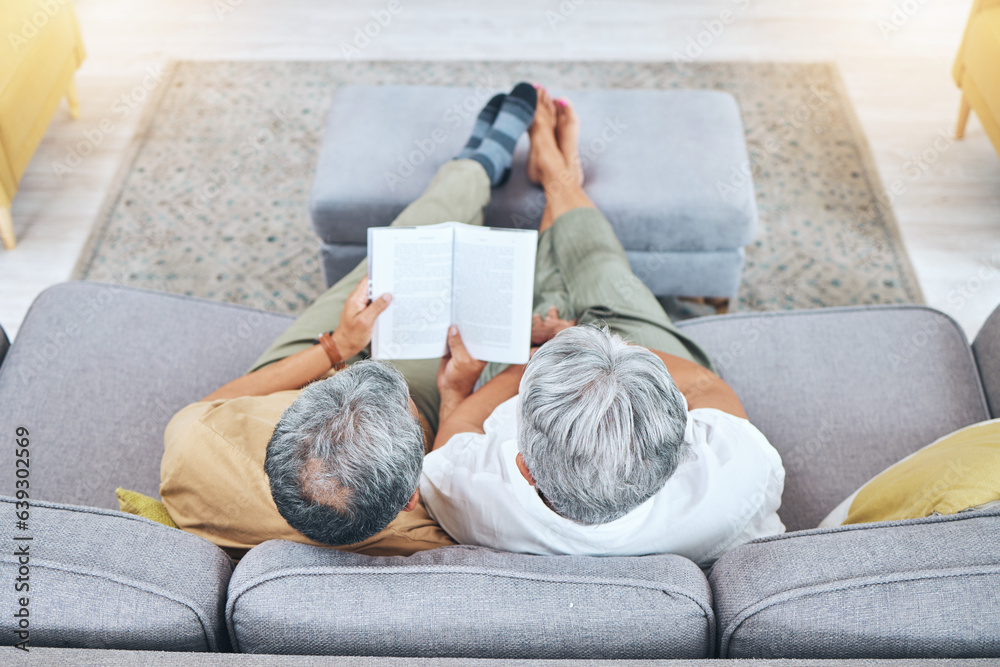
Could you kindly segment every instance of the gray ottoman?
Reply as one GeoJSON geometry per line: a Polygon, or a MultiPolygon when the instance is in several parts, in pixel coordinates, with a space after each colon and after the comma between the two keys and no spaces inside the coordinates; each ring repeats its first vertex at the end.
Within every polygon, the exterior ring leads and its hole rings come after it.
{"type": "MultiPolygon", "coordinates": [[[[626,250],[635,273],[657,295],[728,298],[736,295],[744,258],[743,247],[752,241],[757,223],[753,183],[741,174],[749,164],[739,110],[732,95],[716,91],[586,90],[551,92],[569,96],[581,117],[581,152],[588,194],[609,220],[626,250]]],[[[496,90],[429,86],[345,86],[336,93],[329,116],[311,197],[312,222],[319,237],[326,281],[331,286],[366,256],[366,228],[386,225],[427,186],[438,167],[457,153],[468,138],[475,116],[496,90]]],[[[537,228],[545,202],[541,189],[527,180],[525,169],[529,145],[526,135],[518,142],[510,181],[495,190],[486,214],[487,226],[537,228]]]]}

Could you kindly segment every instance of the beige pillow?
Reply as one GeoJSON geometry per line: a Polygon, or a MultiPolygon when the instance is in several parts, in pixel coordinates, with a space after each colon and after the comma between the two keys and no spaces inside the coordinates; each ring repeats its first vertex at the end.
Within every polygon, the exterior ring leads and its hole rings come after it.
{"type": "Polygon", "coordinates": [[[937,514],[944,515],[971,509],[978,509],[1000,503],[1000,418],[968,426],[943,437],[898,462],[875,477],[844,501],[821,522],[820,527],[872,522],[920,518],[937,514]]]}

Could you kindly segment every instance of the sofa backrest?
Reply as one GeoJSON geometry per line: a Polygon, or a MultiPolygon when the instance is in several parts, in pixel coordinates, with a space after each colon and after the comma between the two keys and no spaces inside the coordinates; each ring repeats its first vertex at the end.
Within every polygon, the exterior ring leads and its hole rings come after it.
{"type": "Polygon", "coordinates": [[[976,361],[988,402],[991,416],[995,418],[1000,417],[1000,306],[988,318],[976,336],[972,346],[976,361]]]}
{"type": "MultiPolygon", "coordinates": [[[[32,497],[51,501],[118,509],[114,488],[121,486],[158,498],[164,427],[176,411],[240,375],[291,321],[290,317],[182,296],[99,283],[73,282],[57,285],[43,292],[32,305],[0,370],[0,433],[9,434],[24,426],[39,446],[32,456],[32,497]]],[[[0,494],[13,495],[14,477],[5,475],[0,482],[0,494]]]]}
{"type": "Polygon", "coordinates": [[[736,390],[750,418],[781,454],[787,475],[779,514],[790,531],[813,528],[837,505],[875,475],[907,455],[958,428],[989,418],[976,364],[963,332],[951,318],[936,310],[920,306],[879,306],[720,316],[680,323],[684,332],[699,342],[714,359],[723,378],[736,390]]]}

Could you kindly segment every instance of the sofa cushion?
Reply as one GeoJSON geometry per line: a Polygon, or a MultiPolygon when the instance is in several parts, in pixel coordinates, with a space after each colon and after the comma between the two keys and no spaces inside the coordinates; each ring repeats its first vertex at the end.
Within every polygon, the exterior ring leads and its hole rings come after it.
{"type": "Polygon", "coordinates": [[[25,530],[17,522],[14,498],[0,497],[0,527],[8,542],[0,556],[0,576],[13,587],[16,577],[25,576],[28,589],[4,597],[10,603],[2,618],[4,636],[15,638],[14,599],[28,597],[29,649],[38,646],[188,651],[217,651],[229,648],[223,620],[224,603],[232,566],[227,556],[214,545],[188,533],[120,512],[30,500],[25,530]],[[14,555],[21,545],[27,545],[28,558],[14,555]],[[14,540],[10,538],[30,536],[31,540],[14,540]]]}
{"type": "Polygon", "coordinates": [[[813,528],[849,494],[887,467],[947,433],[989,418],[976,366],[963,332],[948,315],[920,306],[869,306],[756,314],[737,314],[682,322],[679,326],[712,356],[722,377],[737,391],[749,417],[781,454],[787,475],[779,514],[789,531],[813,528]]]}
{"type": "MultiPolygon", "coordinates": [[[[70,282],[47,289],[34,302],[0,371],[0,433],[11,434],[17,426],[26,427],[40,446],[32,455],[32,497],[52,501],[119,509],[114,490],[122,485],[158,499],[164,427],[175,412],[243,373],[293,318],[216,302],[100,283],[70,282]]],[[[0,494],[13,495],[14,475],[5,475],[0,482],[0,494]]]]}
{"type": "Polygon", "coordinates": [[[989,405],[991,416],[995,418],[1000,418],[1000,306],[991,313],[975,337],[972,347],[989,405]]]}
{"type": "Polygon", "coordinates": [[[230,585],[226,614],[234,649],[241,652],[282,654],[526,658],[691,658],[711,656],[714,635],[710,590],[703,574],[694,563],[674,555],[632,558],[544,557],[497,552],[479,547],[446,547],[406,557],[376,558],[283,541],[271,541],[254,548],[239,564],[230,585]]]}
{"type": "Polygon", "coordinates": [[[710,573],[719,628],[718,656],[736,658],[850,658],[995,657],[1000,654],[1000,532],[1000,509],[907,521],[867,524],[792,533],[744,544],[720,558],[710,573]]]}

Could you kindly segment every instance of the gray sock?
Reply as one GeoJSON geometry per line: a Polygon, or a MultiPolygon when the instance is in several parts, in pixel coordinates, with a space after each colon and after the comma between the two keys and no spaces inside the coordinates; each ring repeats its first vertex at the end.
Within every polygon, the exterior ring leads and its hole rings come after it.
{"type": "Polygon", "coordinates": [[[494,96],[484,107],[479,114],[476,120],[470,137],[464,148],[456,155],[455,159],[469,159],[482,142],[496,118],[503,102],[507,95],[502,93],[494,96]]]}
{"type": "Polygon", "coordinates": [[[477,161],[484,167],[493,186],[503,185],[509,175],[514,151],[517,141],[532,122],[537,101],[537,91],[530,84],[522,82],[516,85],[500,106],[499,112],[491,127],[474,153],[468,157],[477,161]]]}

